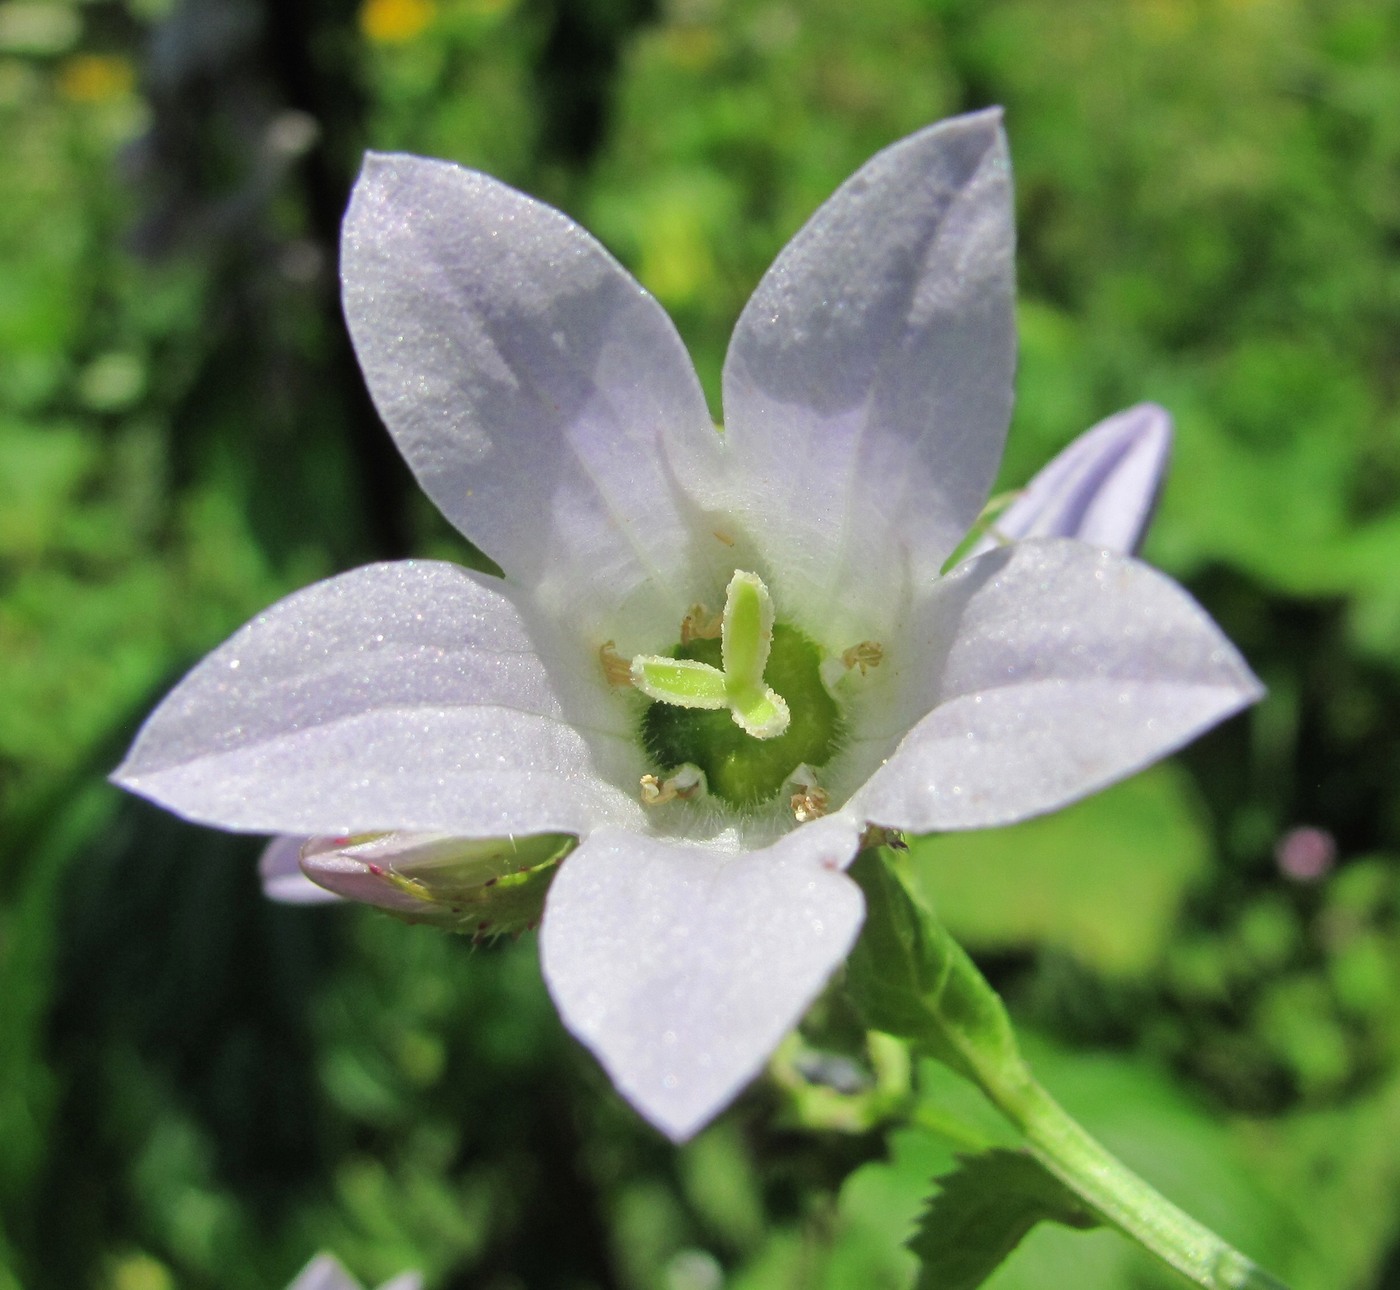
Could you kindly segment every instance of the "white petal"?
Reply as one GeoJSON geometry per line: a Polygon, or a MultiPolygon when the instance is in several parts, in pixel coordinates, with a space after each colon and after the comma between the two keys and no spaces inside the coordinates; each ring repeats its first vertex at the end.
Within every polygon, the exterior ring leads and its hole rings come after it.
{"type": "Polygon", "coordinates": [[[378,1290],[422,1290],[423,1282],[422,1275],[416,1272],[406,1272],[381,1285],[378,1290]]]}
{"type": "Polygon", "coordinates": [[[739,510],[768,561],[780,614],[795,600],[818,619],[834,615],[845,632],[883,631],[903,581],[932,579],[982,508],[999,462],[1011,407],[1014,354],[1014,235],[1009,162],[998,110],[937,124],[881,152],[836,192],[783,251],[742,313],[723,372],[726,436],[739,510]]]}
{"type": "Polygon", "coordinates": [[[622,1094],[650,1121],[677,1141],[688,1138],[727,1104],[758,1071],[777,1042],[793,1026],[852,945],[864,914],[859,888],[841,872],[857,850],[860,829],[849,819],[834,817],[801,827],[765,850],[725,854],[697,846],[659,842],[616,829],[600,830],[565,861],[547,899],[541,939],[542,968],[566,1026],[595,1053],[622,1094]]]}
{"type": "Polygon", "coordinates": [[[1062,806],[1148,765],[1261,696],[1263,690],[1237,652],[1203,610],[1173,581],[1128,557],[1065,540],[1036,540],[976,557],[941,582],[924,608],[917,631],[881,666],[900,670],[884,720],[868,719],[852,738],[868,745],[873,760],[888,757],[846,809],[874,822],[915,832],[1001,825],[1062,806]],[[890,756],[885,751],[898,736],[901,711],[928,712],[890,756]]]}
{"type": "Polygon", "coordinates": [[[697,592],[689,581],[702,556],[675,470],[701,469],[686,454],[717,460],[719,442],[691,362],[665,312],[590,235],[560,213],[486,176],[448,163],[401,155],[370,154],[356,186],[343,229],[342,262],[345,307],[357,351],[376,404],[421,484],[447,516],[557,618],[616,638],[628,654],[644,648],[628,632],[659,620],[675,626],[697,592]]]}
{"type": "Polygon", "coordinates": [[[288,1286],[287,1290],[361,1290],[359,1283],[347,1273],[341,1264],[330,1254],[319,1254],[312,1259],[293,1282],[288,1286]]]}
{"type": "Polygon", "coordinates": [[[148,719],[114,781],[189,818],[231,829],[330,836],[397,829],[498,837],[519,832],[583,832],[599,821],[636,821],[641,807],[599,778],[599,758],[629,765],[639,754],[621,733],[590,728],[587,739],[566,721],[552,679],[534,650],[511,601],[484,580],[449,564],[414,561],[361,568],[292,595],[259,616],[198,665],[148,719]]]}
{"type": "Polygon", "coordinates": [[[260,856],[258,870],[264,893],[268,898],[280,903],[295,904],[333,903],[341,899],[338,895],[312,882],[301,869],[300,860],[301,850],[307,839],[301,836],[284,835],[271,840],[260,856]]]}
{"type": "Polygon", "coordinates": [[[1169,457],[1172,433],[1171,418],[1164,409],[1152,404],[1141,404],[1112,416],[1078,437],[1035,476],[1019,498],[1001,515],[972,553],[981,553],[1009,541],[1038,537],[1069,537],[1121,552],[1134,552],[1152,514],[1169,457]]]}

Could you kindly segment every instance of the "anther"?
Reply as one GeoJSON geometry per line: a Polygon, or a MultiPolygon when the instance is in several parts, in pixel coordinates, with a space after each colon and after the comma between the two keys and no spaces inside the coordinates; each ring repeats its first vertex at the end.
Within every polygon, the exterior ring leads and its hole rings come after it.
{"type": "Polygon", "coordinates": [[[618,688],[632,685],[631,663],[616,652],[614,641],[608,640],[599,648],[599,656],[608,685],[618,688]]]}
{"type": "Polygon", "coordinates": [[[847,670],[858,668],[863,677],[870,669],[879,666],[884,656],[884,648],[880,643],[866,640],[842,652],[841,659],[847,670]]]}
{"type": "Polygon", "coordinates": [[[826,814],[829,808],[829,794],[818,785],[798,786],[798,791],[794,792],[790,799],[790,805],[796,820],[799,824],[820,818],[826,814]]]}
{"type": "Polygon", "coordinates": [[[797,823],[801,824],[827,815],[830,803],[829,793],[820,786],[816,773],[811,766],[803,763],[794,769],[787,782],[792,791],[788,802],[797,823]]]}
{"type": "Polygon", "coordinates": [[[703,774],[696,766],[686,765],[677,769],[675,773],[665,779],[653,774],[642,775],[640,783],[640,799],[645,806],[659,806],[675,800],[690,800],[704,793],[705,783],[703,774]]]}
{"type": "Polygon", "coordinates": [[[653,774],[642,775],[640,782],[640,798],[644,805],[653,806],[663,804],[677,797],[676,791],[670,785],[664,785],[660,778],[653,774]]]}
{"type": "Polygon", "coordinates": [[[680,639],[683,647],[698,639],[718,639],[722,635],[723,613],[712,613],[700,602],[691,606],[682,621],[680,629],[680,639]]]}

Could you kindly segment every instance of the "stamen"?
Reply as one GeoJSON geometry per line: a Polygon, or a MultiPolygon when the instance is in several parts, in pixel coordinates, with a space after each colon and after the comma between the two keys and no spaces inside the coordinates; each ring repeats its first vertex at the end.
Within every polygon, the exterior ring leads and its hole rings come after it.
{"type": "Polygon", "coordinates": [[[841,659],[848,671],[854,668],[858,668],[862,676],[866,675],[869,669],[879,666],[884,656],[884,649],[881,643],[867,640],[849,648],[842,653],[841,659]]]}
{"type": "Polygon", "coordinates": [[[615,642],[610,639],[599,648],[599,655],[607,683],[616,688],[631,686],[633,682],[631,664],[616,651],[615,642]]]}
{"type": "Polygon", "coordinates": [[[680,633],[681,645],[688,645],[695,639],[716,639],[721,636],[723,619],[722,614],[712,613],[701,602],[691,606],[681,624],[680,633]]]}
{"type": "Polygon", "coordinates": [[[663,804],[676,798],[679,794],[668,784],[664,784],[659,777],[653,774],[648,774],[641,777],[640,784],[640,795],[643,805],[653,806],[663,804]]]}
{"type": "Polygon", "coordinates": [[[828,812],[830,801],[829,794],[820,786],[816,773],[808,763],[800,763],[789,776],[788,783],[793,790],[788,802],[798,824],[823,817],[828,812]]]}
{"type": "Polygon", "coordinates": [[[797,823],[804,823],[823,816],[828,812],[830,799],[827,791],[817,785],[800,786],[790,799],[790,805],[797,823]]]}
{"type": "Polygon", "coordinates": [[[640,795],[642,803],[647,806],[659,806],[674,800],[690,800],[702,794],[705,788],[704,774],[696,767],[689,764],[679,768],[670,776],[663,780],[658,775],[648,774],[641,777],[640,786],[640,795]]]}

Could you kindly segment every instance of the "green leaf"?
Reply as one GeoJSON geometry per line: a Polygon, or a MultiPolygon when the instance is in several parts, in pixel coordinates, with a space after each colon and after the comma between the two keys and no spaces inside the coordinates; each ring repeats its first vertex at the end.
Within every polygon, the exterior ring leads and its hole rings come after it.
{"type": "Polygon", "coordinates": [[[917,893],[926,900],[956,939],[975,953],[997,953],[1051,945],[1097,971],[1119,979],[1143,978],[1161,962],[1186,895],[1210,866],[1211,843],[1195,788],[1178,766],[1164,764],[1061,811],[1005,828],[911,839],[911,871],[917,893]]]}
{"type": "Polygon", "coordinates": [[[1070,1191],[1032,1157],[1020,1151],[999,1149],[972,1156],[961,1156],[958,1169],[937,1179],[939,1190],[935,1193],[909,1246],[922,1263],[917,1290],[975,1290],[1039,1222],[1053,1222],[1083,1230],[1097,1226],[1097,1221],[1070,1191]]]}
{"type": "MultiPolygon", "coordinates": [[[[1233,1121],[1206,1106],[1148,1058],[1065,1048],[1022,1026],[1019,1036],[1025,1057],[1043,1083],[1084,1128],[1138,1174],[1225,1239],[1273,1269],[1298,1290],[1318,1290],[1365,1284],[1336,1275],[1307,1276],[1300,1222],[1290,1211],[1306,1190],[1302,1208],[1316,1210],[1326,1168],[1290,1193],[1270,1179],[1279,1169],[1260,1164],[1264,1132],[1259,1121],[1233,1121]]],[[[1086,1235],[1047,1225],[1030,1234],[1021,1253],[996,1275],[991,1290],[1040,1290],[1045,1286],[1074,1286],[1074,1290],[1179,1289],[1187,1283],[1145,1254],[1142,1248],[1107,1229],[1086,1235]]],[[[919,1074],[925,1097],[938,1098],[943,1090],[929,1077],[941,1074],[931,1064],[919,1074]]],[[[1331,1256],[1337,1234],[1318,1245],[1331,1256]]],[[[950,1075],[942,1074],[943,1089],[956,1082],[950,1075]]]]}

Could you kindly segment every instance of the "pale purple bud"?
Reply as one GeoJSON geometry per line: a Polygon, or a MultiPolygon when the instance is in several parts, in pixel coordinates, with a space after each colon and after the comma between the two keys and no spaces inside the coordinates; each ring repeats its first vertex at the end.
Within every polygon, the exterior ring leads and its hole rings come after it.
{"type": "MultiPolygon", "coordinates": [[[[361,1290],[360,1283],[331,1255],[322,1253],[314,1257],[289,1286],[287,1290],[361,1290]]],[[[422,1276],[416,1272],[406,1272],[383,1284],[379,1290],[422,1290],[422,1276]]]]}
{"type": "Polygon", "coordinates": [[[1009,542],[1030,538],[1069,537],[1128,554],[1136,550],[1153,513],[1170,452],[1172,425],[1170,415],[1158,405],[1144,403],[1113,415],[1078,437],[1033,478],[1013,504],[997,520],[975,549],[978,553],[1009,542]]]}
{"type": "Polygon", "coordinates": [[[264,895],[280,903],[301,905],[333,902],[340,899],[335,893],[311,881],[303,872],[300,865],[301,851],[308,839],[292,835],[282,835],[272,839],[261,854],[258,869],[264,895]]]}
{"type": "Polygon", "coordinates": [[[412,922],[424,922],[471,934],[486,935],[523,930],[537,923],[555,862],[572,848],[576,840],[569,835],[545,834],[503,839],[465,839],[439,834],[392,832],[367,836],[310,839],[300,848],[300,868],[308,880],[339,896],[376,906],[412,922]]]}

